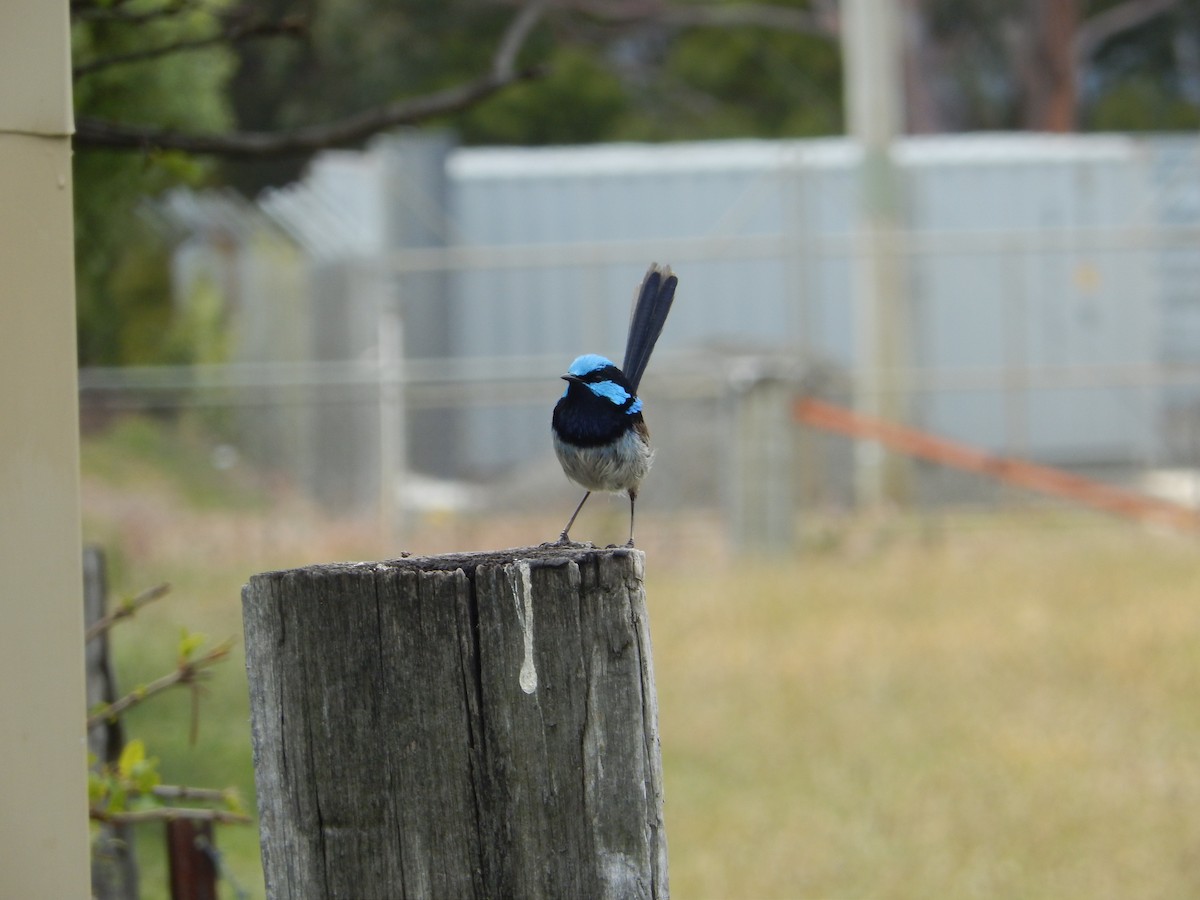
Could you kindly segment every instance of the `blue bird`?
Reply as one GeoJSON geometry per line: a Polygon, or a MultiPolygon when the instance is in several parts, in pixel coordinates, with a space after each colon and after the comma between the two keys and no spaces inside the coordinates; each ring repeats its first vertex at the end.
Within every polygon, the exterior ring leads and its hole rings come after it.
{"type": "Polygon", "coordinates": [[[562,378],[569,383],[554,409],[552,419],[553,444],[564,473],[587,491],[559,536],[558,543],[569,543],[569,530],[592,491],[625,492],[630,497],[630,532],[627,546],[634,546],[634,507],[639,486],[650,468],[653,455],[637,389],[673,302],[677,281],[669,266],[651,265],[635,298],[622,368],[603,356],[588,354],[576,358],[562,378]]]}

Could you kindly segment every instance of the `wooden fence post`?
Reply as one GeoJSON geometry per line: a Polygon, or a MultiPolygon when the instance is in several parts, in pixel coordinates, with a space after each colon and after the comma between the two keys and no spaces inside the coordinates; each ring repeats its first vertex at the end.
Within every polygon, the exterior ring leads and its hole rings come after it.
{"type": "Polygon", "coordinates": [[[644,555],[635,549],[538,548],[322,566],[255,575],[242,591],[261,837],[268,897],[281,898],[666,898],[668,887],[657,710],[643,583],[644,555]]]}
{"type": "MultiPolygon", "coordinates": [[[[93,900],[136,900],[139,895],[139,876],[135,851],[133,826],[126,824],[100,823],[93,838],[91,860],[91,883],[93,900]]],[[[103,631],[85,644],[85,664],[87,709],[115,701],[118,695],[110,653],[108,631],[103,631]]],[[[86,629],[104,618],[108,610],[108,587],[106,557],[101,547],[90,545],[83,548],[84,616],[86,629]]],[[[115,767],[125,742],[122,721],[118,719],[102,721],[88,731],[88,748],[98,761],[115,767]]]]}
{"type": "Polygon", "coordinates": [[[214,831],[212,821],[195,821],[187,819],[174,819],[165,823],[165,831],[168,862],[168,876],[171,900],[217,900],[217,872],[213,854],[214,831]]]}

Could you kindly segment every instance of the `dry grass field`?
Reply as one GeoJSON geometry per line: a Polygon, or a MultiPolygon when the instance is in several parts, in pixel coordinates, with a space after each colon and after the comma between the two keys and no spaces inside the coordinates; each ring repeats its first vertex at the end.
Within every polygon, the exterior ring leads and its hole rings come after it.
{"type": "MultiPolygon", "coordinates": [[[[811,523],[794,559],[736,560],[720,540],[719,523],[692,516],[686,525],[649,515],[641,522],[660,705],[672,889],[676,898],[1200,897],[1200,557],[1196,540],[1084,514],[1028,511],[997,514],[951,513],[811,523]]],[[[85,452],[85,534],[110,549],[117,596],[167,579],[174,595],[115,632],[120,680],[128,688],[171,667],[180,626],[222,637],[240,634],[239,588],[251,572],[317,561],[387,555],[364,524],[326,522],[301,504],[237,484],[182,490],[173,473],[122,461],[123,447],[91,440],[85,452]]],[[[245,678],[240,652],[205,688],[198,745],[188,746],[189,703],[185,694],[162,698],[135,712],[129,726],[161,759],[166,779],[206,785],[239,785],[252,803],[245,678]]],[[[548,521],[442,521],[416,532],[408,549],[425,552],[533,543],[560,527],[556,509],[548,521]]],[[[263,896],[253,829],[229,827],[218,836],[230,872],[251,897],[263,896]]],[[[166,896],[160,831],[148,827],[139,843],[147,898],[166,896]]]]}
{"type": "Polygon", "coordinates": [[[863,559],[830,553],[752,572],[698,572],[657,579],[650,585],[665,756],[673,884],[677,897],[1179,897],[1200,895],[1200,572],[1194,540],[1148,534],[1107,521],[1008,516],[946,520],[936,537],[902,533],[863,559]]]}

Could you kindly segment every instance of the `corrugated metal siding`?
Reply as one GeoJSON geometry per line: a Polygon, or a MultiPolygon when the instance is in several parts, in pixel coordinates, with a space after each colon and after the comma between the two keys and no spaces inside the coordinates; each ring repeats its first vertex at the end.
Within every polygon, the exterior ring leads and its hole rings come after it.
{"type": "Polygon", "coordinates": [[[1146,364],[1153,360],[1157,313],[1150,289],[1147,251],[1089,245],[1086,230],[1134,228],[1147,201],[1147,187],[1134,142],[1108,139],[1102,153],[1085,144],[1077,158],[1059,151],[1039,157],[946,166],[935,160],[921,161],[915,151],[908,170],[915,229],[986,236],[1003,232],[974,250],[921,255],[914,273],[918,365],[933,371],[1005,366],[1016,385],[1008,390],[959,391],[924,397],[920,406],[922,423],[936,431],[996,449],[1067,462],[1143,459],[1153,452],[1154,399],[1145,388],[1024,388],[1016,381],[1028,367],[1114,366],[1146,364]]]}
{"type": "MultiPolygon", "coordinates": [[[[549,409],[562,389],[554,377],[581,352],[622,353],[632,292],[650,260],[673,263],[681,276],[680,299],[648,377],[647,406],[671,402],[653,391],[675,353],[766,352],[851,370],[858,364],[853,254],[858,195],[856,148],[847,140],[718,142],[532,149],[456,149],[445,158],[444,210],[428,210],[420,184],[398,189],[405,149],[390,137],[361,155],[341,153],[319,158],[308,181],[264,197],[258,207],[293,237],[312,261],[351,261],[396,278],[411,359],[449,351],[451,368],[489,359],[530,377],[545,369],[545,397],[506,391],[460,410],[435,410],[410,419],[411,433],[444,474],[484,474],[549,454],[549,409]],[[429,278],[440,257],[404,257],[404,216],[417,217],[434,249],[445,240],[445,277],[429,278]]],[[[1164,409],[1189,409],[1200,401],[1194,388],[1080,386],[1079,372],[1171,362],[1200,363],[1200,254],[1191,243],[1148,244],[1138,228],[1200,227],[1200,143],[1192,139],[1002,134],[907,139],[896,147],[910,223],[912,330],[918,388],[912,405],[919,424],[990,449],[1061,462],[1158,460],[1162,455],[1164,409]],[[1049,384],[1046,366],[1076,381],[1049,384]]],[[[347,279],[346,291],[324,301],[339,307],[333,315],[367,325],[379,302],[374,290],[353,296],[358,279],[347,279]]],[[[284,316],[288,304],[247,288],[241,302],[284,316]]],[[[324,355],[363,353],[362,341],[335,348],[324,335],[324,355]]],[[[265,320],[246,308],[247,322],[265,320]]]]}
{"type": "MultiPolygon", "coordinates": [[[[544,245],[547,260],[563,245],[614,246],[626,257],[629,244],[644,244],[639,259],[548,269],[509,269],[460,273],[451,302],[462,312],[456,352],[466,355],[560,355],[564,366],[577,352],[598,351],[620,359],[631,289],[649,259],[674,261],[681,275],[680,303],[662,340],[662,350],[730,346],[788,352],[849,367],[856,359],[850,236],[856,210],[855,150],[847,141],[730,142],[675,146],[625,146],[524,150],[457,150],[449,161],[454,232],[465,246],[544,245]],[[677,249],[687,240],[708,240],[709,258],[672,259],[661,247],[677,249]]],[[[979,236],[973,248],[917,253],[910,262],[916,364],[931,372],[1041,366],[1140,365],[1154,360],[1157,322],[1146,251],[1088,247],[1078,230],[1138,225],[1149,203],[1145,171],[1131,139],[991,135],[907,140],[896,154],[906,176],[911,226],[917,235],[979,236]]],[[[921,394],[916,402],[917,418],[930,428],[996,450],[1024,452],[1041,458],[1089,460],[1144,458],[1154,453],[1155,398],[1144,388],[988,388],[921,394]]],[[[478,469],[498,467],[544,451],[545,411],[508,410],[473,414],[465,437],[478,469]]]]}
{"type": "MultiPolygon", "coordinates": [[[[780,154],[772,144],[742,145],[754,155],[755,165],[748,165],[744,153],[722,169],[720,147],[707,145],[681,161],[670,147],[627,147],[519,151],[459,150],[450,158],[452,231],[462,246],[544,245],[544,257],[537,267],[484,269],[458,273],[451,301],[458,323],[455,352],[463,356],[540,356],[559,360],[556,375],[580,352],[601,352],[620,362],[632,295],[649,261],[672,262],[667,249],[689,239],[757,235],[776,238],[784,233],[786,207],[779,183],[790,178],[788,170],[761,166],[780,154]],[[555,267],[556,246],[593,247],[603,262],[555,267]],[[606,246],[637,247],[606,255],[606,246]]],[[[786,289],[784,258],[676,260],[685,288],[659,351],[733,343],[784,350],[792,339],[795,299],[786,289]]],[[[471,457],[467,470],[489,471],[543,454],[547,445],[548,411],[561,388],[551,386],[546,403],[536,408],[476,409],[465,418],[461,446],[471,457]]]]}

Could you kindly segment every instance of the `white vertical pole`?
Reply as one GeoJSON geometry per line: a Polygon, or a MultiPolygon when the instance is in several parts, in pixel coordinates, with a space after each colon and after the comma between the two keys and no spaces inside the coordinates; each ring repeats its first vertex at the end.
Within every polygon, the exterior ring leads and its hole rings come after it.
{"type": "MultiPolygon", "coordinates": [[[[857,335],[855,405],[864,414],[899,421],[906,419],[906,393],[900,373],[909,367],[909,315],[906,268],[902,245],[903,229],[902,184],[890,150],[903,125],[903,76],[899,0],[842,0],[842,39],[846,118],[849,133],[861,146],[859,223],[853,261],[857,335]]],[[[860,505],[906,502],[909,491],[909,466],[903,458],[885,452],[878,444],[863,441],[857,445],[855,465],[856,489],[860,505]]]]}
{"type": "Polygon", "coordinates": [[[78,416],[72,209],[70,44],[67,3],[42,0],[4,0],[0,5],[0,622],[0,868],[0,897],[56,900],[91,896],[89,882],[78,416]]]}

